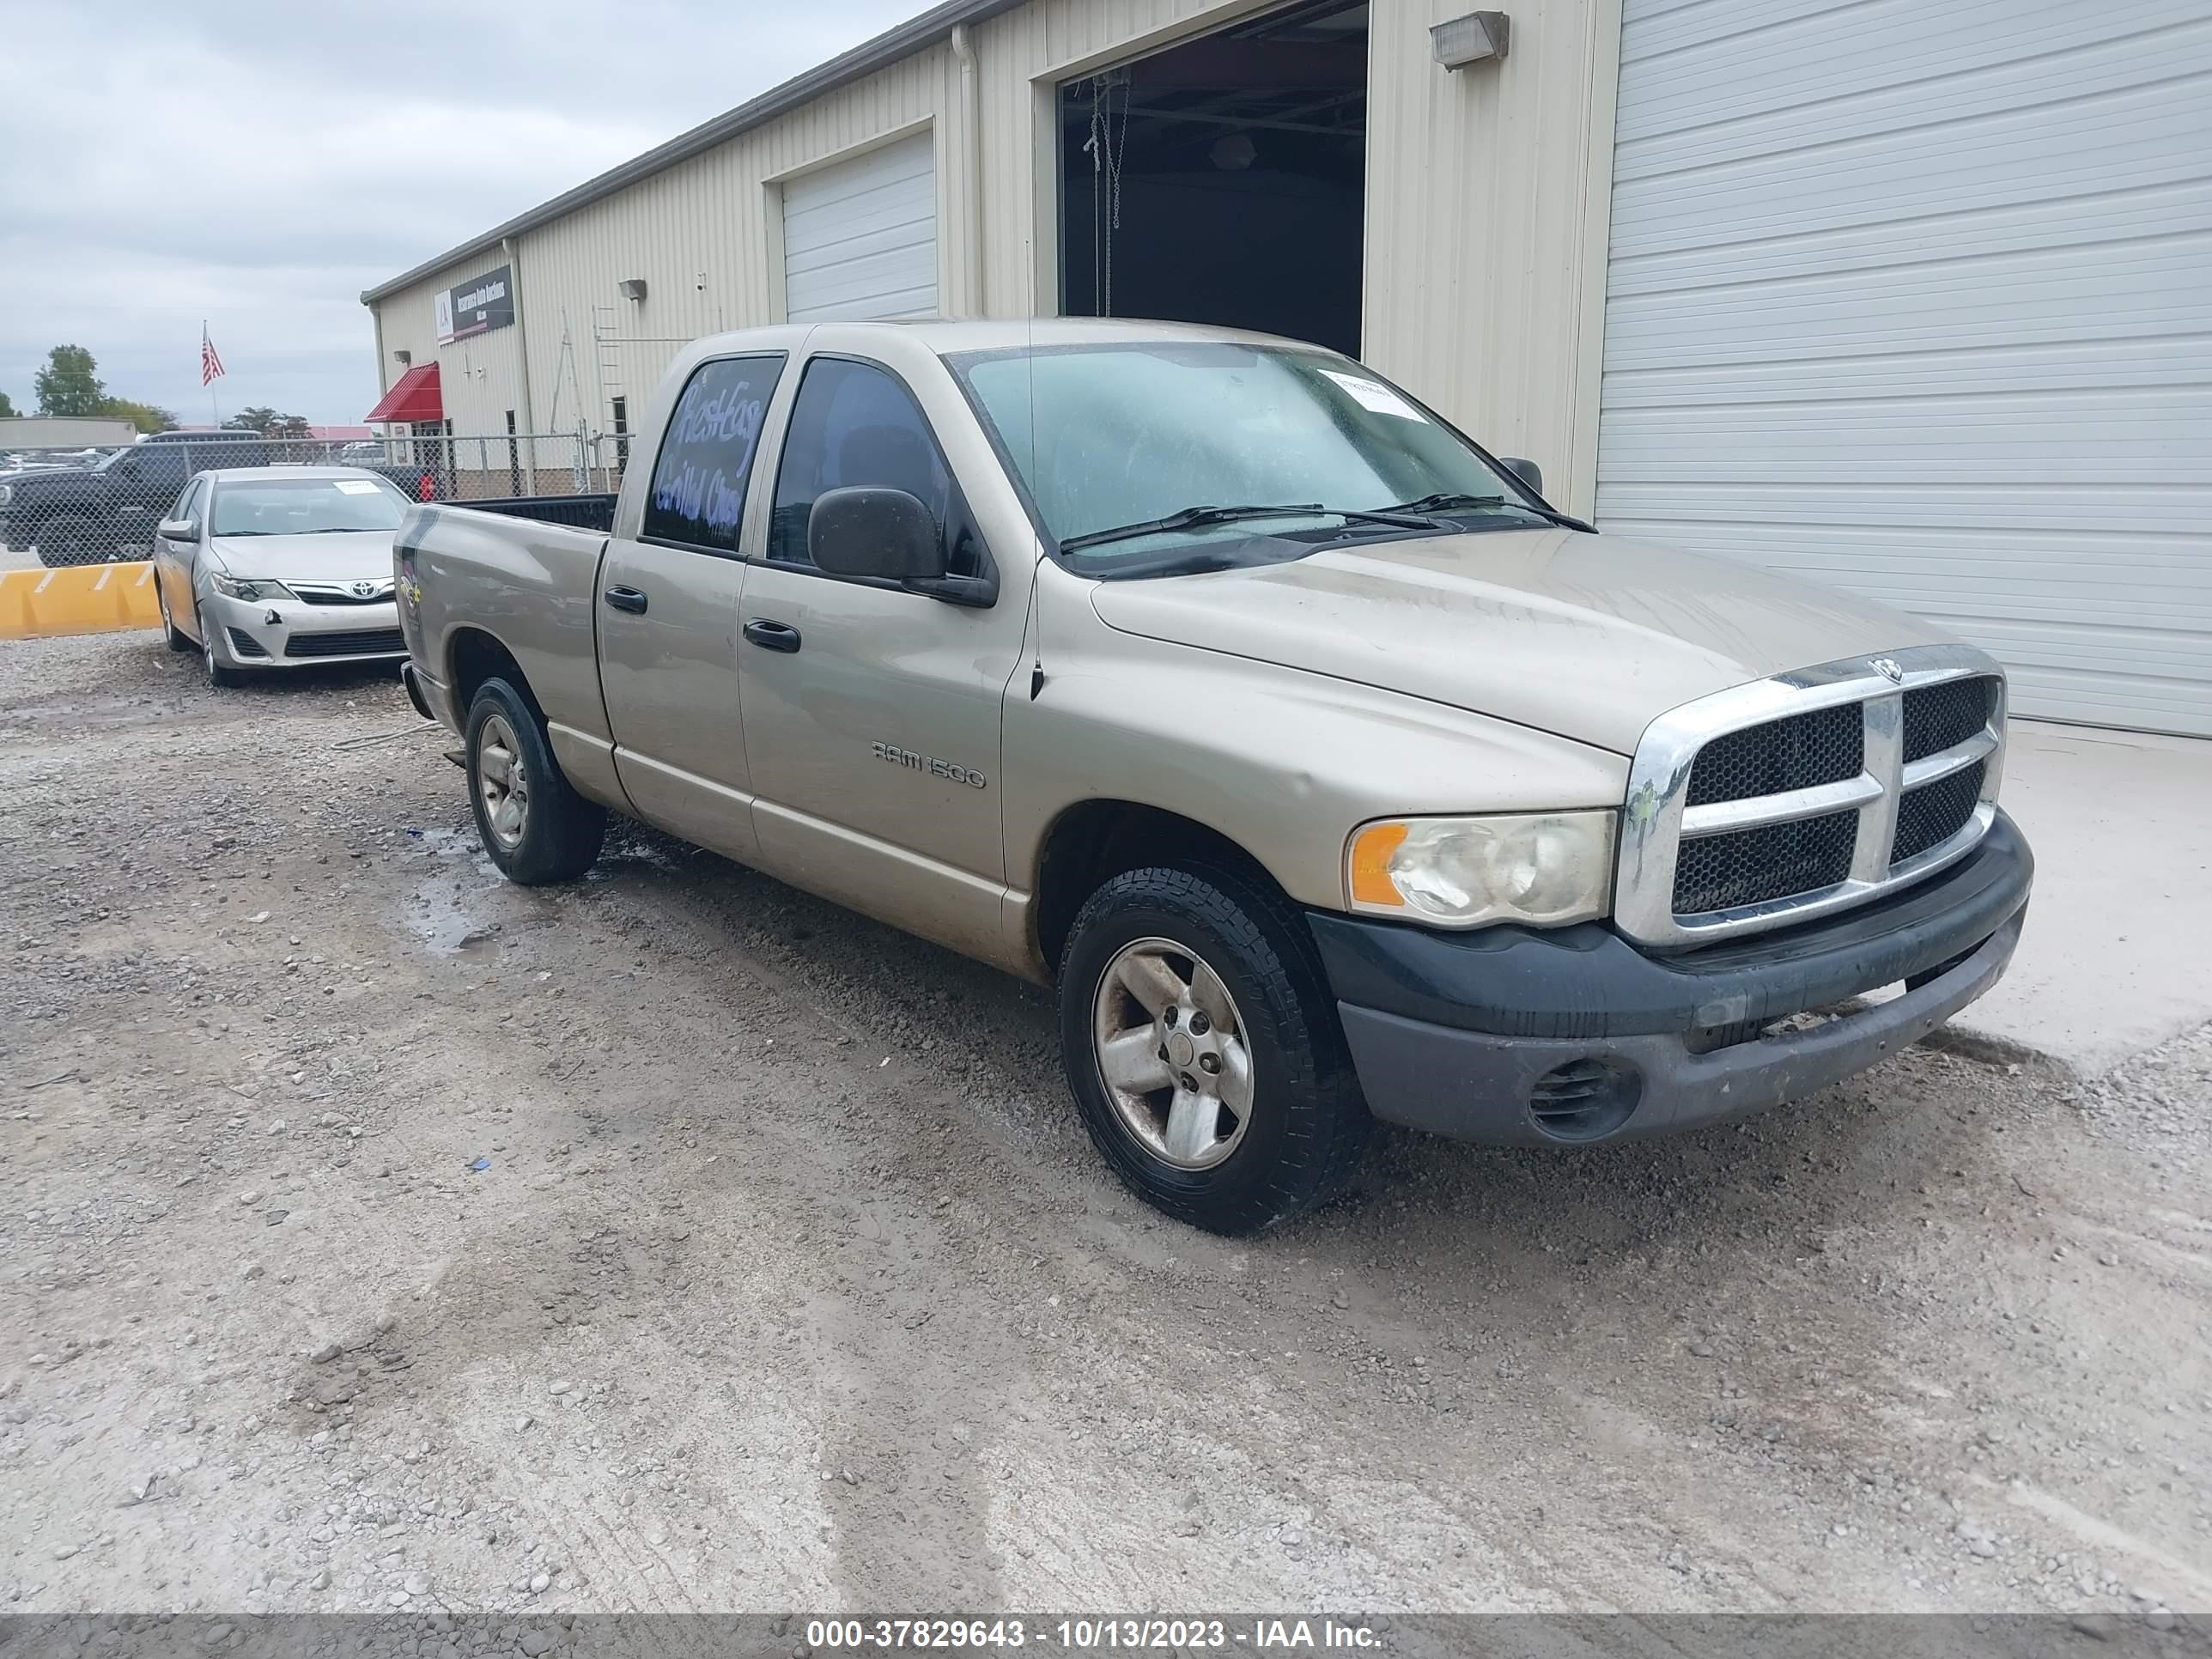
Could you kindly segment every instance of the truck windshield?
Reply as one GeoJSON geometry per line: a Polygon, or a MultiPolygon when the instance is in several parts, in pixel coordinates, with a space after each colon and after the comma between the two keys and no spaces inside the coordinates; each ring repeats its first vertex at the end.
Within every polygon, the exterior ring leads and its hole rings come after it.
{"type": "Polygon", "coordinates": [[[221,483],[216,489],[210,518],[210,534],[216,537],[387,532],[397,527],[408,503],[389,483],[373,478],[322,478],[221,483]]]}
{"type": "Polygon", "coordinates": [[[1198,341],[1108,343],[953,355],[946,361],[992,429],[1068,564],[1095,574],[1199,568],[1289,557],[1310,550],[1282,538],[1383,536],[1542,521],[1523,491],[1444,426],[1360,364],[1322,351],[1198,341]],[[1162,559],[1176,548],[1200,556],[1195,562],[1162,559]],[[1230,504],[1268,504],[1264,513],[1230,504]]]}

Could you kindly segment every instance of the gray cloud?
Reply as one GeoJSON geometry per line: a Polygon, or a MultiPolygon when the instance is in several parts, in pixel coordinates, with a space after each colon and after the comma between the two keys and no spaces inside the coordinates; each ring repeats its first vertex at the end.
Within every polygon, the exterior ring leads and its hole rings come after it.
{"type": "Polygon", "coordinates": [[[543,0],[509,6],[398,0],[371,5],[230,0],[78,6],[70,0],[0,0],[0,388],[28,411],[33,374],[54,343],[91,349],[112,391],[206,420],[198,352],[204,317],[230,373],[216,387],[222,411],[266,403],[326,422],[356,422],[377,394],[371,330],[358,293],[899,21],[921,0],[812,0],[805,4],[543,0]]]}

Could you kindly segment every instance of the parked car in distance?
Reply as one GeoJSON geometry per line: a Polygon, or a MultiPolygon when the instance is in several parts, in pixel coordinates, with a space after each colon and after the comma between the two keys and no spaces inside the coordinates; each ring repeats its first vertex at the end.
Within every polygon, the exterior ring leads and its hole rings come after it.
{"type": "Polygon", "coordinates": [[[253,672],[336,662],[392,659],[404,653],[393,599],[392,534],[410,503],[388,479],[359,468],[280,467],[216,469],[194,477],[156,529],[152,551],[155,588],[166,642],[173,651],[198,651],[212,686],[234,686],[253,672]]]}
{"type": "MultiPolygon", "coordinates": [[[[301,445],[248,432],[161,432],[111,454],[84,469],[40,471],[0,481],[0,544],[33,550],[47,567],[150,557],[154,529],[165,509],[196,473],[213,468],[250,468],[287,464],[301,445]]],[[[394,483],[412,499],[420,499],[421,479],[432,469],[418,466],[380,465],[367,469],[394,483]]]]}
{"type": "Polygon", "coordinates": [[[2029,850],[1996,802],[2005,731],[2005,678],[1993,659],[1899,611],[1730,562],[1598,533],[1546,504],[1534,466],[1495,459],[1370,369],[1320,348],[1200,327],[1065,320],[790,325],[702,339],[681,354],[653,401],[606,532],[445,506],[412,509],[394,547],[410,696],[463,737],[471,808],[489,857],[520,883],[574,879],[598,857],[607,811],[620,811],[1055,990],[1064,1071],[1089,1133],[1123,1181],[1164,1212],[1228,1234],[1263,1228],[1343,1188],[1375,1118],[1492,1143],[1573,1146],[1690,1127],[1805,1097],[1922,1037],[1998,980],[2019,938],[2033,873],[2029,850]]]}

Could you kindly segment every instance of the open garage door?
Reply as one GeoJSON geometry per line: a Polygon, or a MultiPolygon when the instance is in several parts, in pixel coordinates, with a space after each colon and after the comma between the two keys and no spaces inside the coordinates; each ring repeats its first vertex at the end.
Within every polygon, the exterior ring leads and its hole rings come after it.
{"type": "Polygon", "coordinates": [[[1359,347],[1364,193],[1368,13],[1364,3],[1309,0],[1060,86],[1061,309],[1066,315],[1151,318],[1242,327],[1316,341],[1356,356],[1359,347]]]}
{"type": "Polygon", "coordinates": [[[786,311],[790,322],[809,322],[927,316],[937,312],[936,191],[932,136],[925,133],[789,179],[782,187],[786,311]]]}
{"type": "Polygon", "coordinates": [[[1837,583],[1936,619],[1995,653],[2011,667],[2016,713],[2170,732],[2212,735],[2212,48],[2203,0],[1956,0],[1946,4],[1803,4],[1787,0],[1626,0],[1616,134],[1597,500],[1602,526],[1712,549],[1837,583]]]}

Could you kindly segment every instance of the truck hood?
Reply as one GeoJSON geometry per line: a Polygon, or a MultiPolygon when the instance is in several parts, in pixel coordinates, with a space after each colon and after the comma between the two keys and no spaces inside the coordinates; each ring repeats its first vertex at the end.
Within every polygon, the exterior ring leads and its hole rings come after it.
{"type": "Polygon", "coordinates": [[[1295,668],[1421,697],[1631,755],[1652,718],[1691,699],[1785,670],[1952,637],[1882,605],[1736,562],[1634,539],[1550,528],[1481,532],[1334,547],[1290,562],[1229,572],[1096,584],[1091,602],[1103,623],[1120,631],[1295,668]]]}
{"type": "Polygon", "coordinates": [[[389,580],[392,572],[392,532],[362,532],[344,533],[210,538],[210,546],[230,574],[244,578],[275,580],[341,581],[363,579],[389,580]]]}

